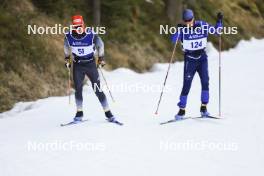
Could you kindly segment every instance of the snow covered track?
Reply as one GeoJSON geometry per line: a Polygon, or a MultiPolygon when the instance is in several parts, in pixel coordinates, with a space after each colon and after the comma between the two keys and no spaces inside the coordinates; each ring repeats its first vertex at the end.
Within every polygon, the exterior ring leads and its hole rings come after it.
{"type": "MultiPolygon", "coordinates": [[[[177,103],[182,84],[183,64],[179,63],[172,65],[167,84],[169,89],[164,94],[158,117],[154,115],[156,103],[160,91],[148,92],[141,89],[137,92],[131,92],[113,91],[117,104],[111,104],[114,113],[125,125],[121,127],[107,122],[97,99],[89,87],[84,87],[84,116],[88,121],[79,125],[74,125],[61,129],[60,124],[71,120],[75,112],[74,104],[68,105],[68,97],[52,97],[27,104],[20,103],[14,110],[0,114],[0,176],[43,176],[54,175],[74,176],[95,175],[122,176],[149,175],[155,176],[170,175],[235,176],[233,175],[246,176],[251,175],[260,176],[264,174],[263,164],[264,160],[264,130],[263,126],[264,84],[263,78],[264,72],[263,66],[264,62],[264,40],[243,41],[234,49],[223,53],[222,58],[223,88],[222,92],[223,98],[223,119],[219,120],[211,119],[196,119],[186,120],[168,125],[159,125],[159,123],[172,119],[177,111],[177,103]]],[[[153,71],[145,74],[138,74],[124,68],[109,72],[104,72],[110,85],[116,85],[120,84],[133,85],[139,83],[145,85],[161,85],[167,68],[167,64],[158,64],[153,67],[153,71]]],[[[218,58],[217,51],[209,46],[210,98],[208,109],[213,115],[218,113],[218,58]]],[[[186,110],[187,116],[195,117],[199,115],[200,101],[200,85],[198,76],[196,74],[188,101],[188,105],[186,110]]]]}

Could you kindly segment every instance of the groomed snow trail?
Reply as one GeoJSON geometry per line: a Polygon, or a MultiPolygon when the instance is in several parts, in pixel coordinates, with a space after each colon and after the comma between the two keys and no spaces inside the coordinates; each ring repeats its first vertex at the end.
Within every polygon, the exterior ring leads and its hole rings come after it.
{"type": "MultiPolygon", "coordinates": [[[[0,176],[51,176],[56,175],[71,176],[75,175],[82,176],[90,175],[95,176],[128,176],[145,175],[158,176],[162,175],[171,176],[177,175],[192,176],[196,175],[209,176],[232,176],[236,175],[243,176],[253,175],[258,176],[264,175],[263,165],[264,161],[264,114],[263,110],[264,104],[264,58],[264,40],[241,41],[236,48],[222,53],[223,91],[223,120],[201,119],[191,119],[162,126],[158,123],[171,119],[178,112],[177,104],[182,84],[183,63],[177,63],[172,66],[167,83],[169,89],[164,95],[158,117],[154,114],[160,91],[148,92],[141,87],[162,85],[168,64],[156,64],[150,73],[138,74],[130,70],[121,68],[111,72],[104,72],[109,84],[114,85],[132,86],[141,86],[138,91],[123,92],[119,91],[112,91],[117,103],[110,103],[114,114],[126,125],[120,126],[108,123],[104,119],[104,115],[98,102],[90,87],[86,86],[84,90],[84,112],[89,121],[81,124],[67,127],[60,127],[61,123],[70,121],[75,112],[74,103],[68,105],[68,97],[52,97],[28,103],[18,103],[13,110],[0,114],[0,176]],[[86,148],[79,148],[75,145],[86,145],[86,148]],[[53,147],[46,146],[53,143],[53,147]],[[34,149],[34,145],[39,147],[34,149]],[[60,148],[63,144],[65,148],[60,148]]],[[[218,53],[211,45],[208,50],[210,79],[210,103],[208,107],[212,115],[217,115],[218,111],[218,53]]],[[[199,116],[200,96],[200,86],[198,74],[196,75],[193,82],[191,91],[188,99],[187,116],[199,116]]]]}

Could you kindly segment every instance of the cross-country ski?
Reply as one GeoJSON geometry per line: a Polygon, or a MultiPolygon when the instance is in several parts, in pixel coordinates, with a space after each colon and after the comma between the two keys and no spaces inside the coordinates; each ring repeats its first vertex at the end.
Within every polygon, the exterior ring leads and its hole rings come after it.
{"type": "Polygon", "coordinates": [[[76,122],[78,121],[73,121],[66,123],[64,123],[60,124],[61,127],[73,125],[82,123],[88,121],[88,119],[83,119],[83,120],[76,122]]]}
{"type": "MultiPolygon", "coordinates": [[[[86,122],[89,120],[87,119],[83,119],[79,121],[74,121],[74,120],[70,122],[66,123],[64,123],[60,124],[61,127],[74,125],[84,123],[82,122],[86,122]]],[[[124,124],[116,120],[115,119],[111,120],[106,119],[107,122],[115,124],[122,126],[124,124]]]]}
{"type": "Polygon", "coordinates": [[[192,119],[222,119],[222,118],[214,116],[209,115],[207,116],[203,116],[189,117],[184,117],[180,119],[176,119],[176,118],[163,122],[160,123],[160,125],[168,124],[171,123],[175,122],[179,122],[183,120],[192,119]]]}

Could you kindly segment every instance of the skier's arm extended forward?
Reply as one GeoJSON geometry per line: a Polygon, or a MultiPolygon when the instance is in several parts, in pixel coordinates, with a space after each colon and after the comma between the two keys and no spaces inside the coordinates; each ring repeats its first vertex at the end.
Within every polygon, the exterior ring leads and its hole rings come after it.
{"type": "Polygon", "coordinates": [[[180,31],[183,26],[182,24],[178,24],[177,27],[177,32],[174,34],[172,34],[171,39],[172,43],[174,44],[177,42],[175,41],[182,40],[183,36],[182,33],[183,35],[182,31],[180,31]]]}
{"type": "Polygon", "coordinates": [[[96,48],[98,52],[98,56],[100,57],[104,57],[104,43],[101,38],[97,35],[95,35],[94,42],[96,48]]]}
{"type": "Polygon", "coordinates": [[[71,62],[70,58],[71,52],[69,44],[67,39],[65,36],[64,41],[64,48],[65,62],[65,67],[70,68],[71,66],[71,62]]]}
{"type": "Polygon", "coordinates": [[[98,64],[102,67],[106,64],[104,60],[104,44],[101,38],[96,34],[95,35],[94,42],[96,50],[97,50],[98,54],[98,64]]]}
{"type": "Polygon", "coordinates": [[[215,26],[212,25],[206,22],[202,21],[201,20],[202,25],[208,26],[209,31],[207,31],[211,33],[210,34],[220,35],[219,34],[221,33],[223,26],[223,22],[222,24],[223,19],[223,15],[220,11],[218,14],[217,12],[217,21],[215,26]]]}
{"type": "Polygon", "coordinates": [[[64,50],[65,58],[69,58],[71,54],[70,47],[67,39],[65,36],[64,41],[64,50]]]}

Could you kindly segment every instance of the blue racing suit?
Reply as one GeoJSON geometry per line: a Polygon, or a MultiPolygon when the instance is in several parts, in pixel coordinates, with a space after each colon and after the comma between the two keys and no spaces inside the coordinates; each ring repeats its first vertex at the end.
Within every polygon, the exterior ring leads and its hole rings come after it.
{"type": "Polygon", "coordinates": [[[208,64],[207,55],[205,50],[207,43],[208,34],[216,34],[218,35],[222,28],[222,22],[218,21],[215,26],[210,25],[204,21],[195,21],[192,27],[188,27],[181,26],[184,28],[178,28],[177,32],[171,37],[172,42],[181,41],[182,47],[184,54],[184,72],[183,85],[178,106],[181,108],[185,108],[187,103],[187,97],[190,90],[193,78],[196,72],[198,72],[201,82],[202,91],[201,92],[201,100],[202,104],[208,104],[209,100],[209,83],[208,64]]]}

